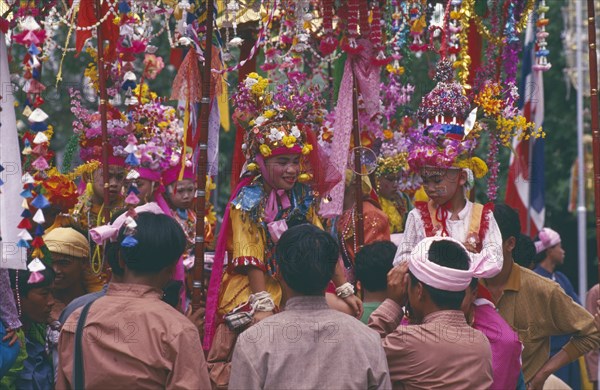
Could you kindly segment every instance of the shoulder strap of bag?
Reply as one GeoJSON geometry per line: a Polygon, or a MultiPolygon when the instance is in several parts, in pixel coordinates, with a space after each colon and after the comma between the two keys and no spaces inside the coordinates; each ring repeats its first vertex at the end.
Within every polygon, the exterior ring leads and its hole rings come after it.
{"type": "Polygon", "coordinates": [[[82,311],[78,320],[77,325],[75,336],[74,368],[73,376],[74,390],[83,390],[85,381],[84,378],[84,372],[83,359],[82,344],[83,332],[87,316],[90,308],[94,301],[92,301],[85,305],[82,311]]]}

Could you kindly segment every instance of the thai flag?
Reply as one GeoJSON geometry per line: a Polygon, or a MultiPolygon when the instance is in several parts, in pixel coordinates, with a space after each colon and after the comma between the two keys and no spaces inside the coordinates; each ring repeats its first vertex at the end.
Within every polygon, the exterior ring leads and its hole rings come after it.
{"type": "MultiPolygon", "coordinates": [[[[544,174],[544,138],[519,141],[513,138],[512,145],[515,153],[511,154],[506,193],[506,203],[516,209],[519,214],[523,233],[534,237],[544,225],[545,213],[544,174]]],[[[520,98],[519,107],[523,116],[535,123],[536,127],[542,126],[544,117],[544,97],[543,72],[533,70],[532,66],[535,62],[535,37],[534,18],[530,17],[526,32],[525,45],[523,54],[522,79],[519,88],[520,98]]]]}

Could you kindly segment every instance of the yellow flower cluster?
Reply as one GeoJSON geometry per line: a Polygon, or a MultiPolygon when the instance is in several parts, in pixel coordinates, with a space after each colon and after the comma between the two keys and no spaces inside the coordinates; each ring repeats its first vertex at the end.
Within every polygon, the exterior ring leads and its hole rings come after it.
{"type": "Polygon", "coordinates": [[[261,144],[259,148],[260,153],[264,156],[262,157],[269,157],[272,153],[272,152],[269,146],[265,144],[261,144]]]}
{"type": "Polygon", "coordinates": [[[391,63],[386,65],[386,69],[388,73],[394,74],[396,75],[400,75],[404,74],[405,70],[405,68],[401,66],[395,66],[391,63]]]}
{"type": "Polygon", "coordinates": [[[517,137],[518,140],[528,140],[531,138],[545,138],[545,133],[541,127],[536,129],[534,123],[530,122],[524,117],[520,115],[510,118],[498,117],[496,121],[496,130],[503,145],[510,146],[512,137],[517,137]]]}
{"type": "Polygon", "coordinates": [[[476,179],[482,178],[488,173],[488,169],[487,165],[483,160],[478,157],[473,157],[467,159],[461,160],[456,162],[453,166],[459,168],[467,168],[471,169],[476,179]]]}
{"type": "Polygon", "coordinates": [[[302,152],[303,155],[307,155],[313,150],[313,146],[311,144],[307,143],[303,145],[302,152]]]}
{"type": "Polygon", "coordinates": [[[256,72],[252,72],[246,77],[256,80],[256,83],[255,83],[250,87],[251,93],[257,96],[261,96],[264,95],[269,84],[269,80],[260,76],[256,72]]]}
{"type": "Polygon", "coordinates": [[[505,105],[505,103],[501,96],[502,92],[501,86],[497,83],[493,83],[485,86],[481,92],[474,97],[474,102],[483,110],[486,116],[490,116],[494,117],[500,115],[505,105]]]}
{"type": "Polygon", "coordinates": [[[140,103],[145,104],[157,99],[157,95],[155,92],[151,92],[147,84],[143,83],[144,84],[138,84],[132,91],[134,96],[138,97],[139,100],[140,98],[140,103]],[[141,94],[140,91],[140,86],[141,88],[141,94]]]}
{"type": "Polygon", "coordinates": [[[295,136],[291,135],[285,135],[282,140],[282,143],[288,148],[292,148],[297,140],[295,136]]]}
{"type": "Polygon", "coordinates": [[[390,174],[394,174],[403,171],[407,171],[409,167],[408,164],[408,153],[403,152],[390,157],[384,158],[380,158],[378,162],[378,166],[376,174],[379,176],[384,176],[390,174]]]}
{"type": "Polygon", "coordinates": [[[67,175],[69,179],[74,180],[75,178],[82,177],[89,175],[90,175],[96,171],[100,166],[100,161],[93,160],[91,161],[86,163],[79,166],[72,172],[67,175]]]}

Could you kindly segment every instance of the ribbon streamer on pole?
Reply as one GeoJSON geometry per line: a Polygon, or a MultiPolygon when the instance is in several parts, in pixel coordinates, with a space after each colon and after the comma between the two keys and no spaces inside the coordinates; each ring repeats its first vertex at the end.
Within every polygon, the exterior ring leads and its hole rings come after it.
{"type": "MultiPolygon", "coordinates": [[[[110,221],[109,194],[109,185],[108,152],[109,148],[107,126],[107,113],[106,109],[107,99],[107,93],[105,75],[104,42],[103,32],[100,25],[97,29],[98,63],[99,85],[99,91],[100,95],[99,108],[101,122],[102,142],[102,156],[103,200],[103,214],[104,222],[107,223],[110,221]]],[[[101,5],[100,0],[95,0],[96,16],[99,21],[101,17],[101,5]]]]}
{"type": "Polygon", "coordinates": [[[204,243],[206,188],[206,177],[208,161],[207,151],[208,147],[208,138],[209,122],[211,98],[210,99],[212,77],[211,72],[212,57],[213,15],[214,7],[213,0],[207,0],[207,7],[205,49],[204,55],[205,59],[202,82],[202,95],[200,107],[198,154],[197,177],[196,208],[197,221],[196,226],[196,233],[194,253],[195,253],[195,262],[193,272],[192,297],[192,307],[195,311],[200,308],[205,286],[204,277],[204,243]]]}
{"type": "Polygon", "coordinates": [[[360,150],[361,143],[358,104],[358,83],[356,77],[353,77],[353,124],[352,129],[354,144],[354,159],[355,183],[354,181],[355,189],[356,231],[354,232],[356,236],[356,247],[361,248],[364,244],[364,228],[363,205],[362,176],[362,162],[360,150]]]}

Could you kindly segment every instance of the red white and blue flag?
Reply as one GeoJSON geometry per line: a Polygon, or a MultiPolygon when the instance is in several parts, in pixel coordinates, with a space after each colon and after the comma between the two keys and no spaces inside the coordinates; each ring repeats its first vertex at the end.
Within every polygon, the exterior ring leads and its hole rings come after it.
{"type": "MultiPolygon", "coordinates": [[[[514,153],[511,154],[505,202],[518,211],[523,233],[534,237],[544,225],[545,215],[544,166],[544,138],[524,140],[519,141],[515,137],[512,142],[514,153]]],[[[534,18],[530,17],[526,32],[525,45],[523,54],[522,75],[521,83],[519,87],[520,98],[519,107],[523,116],[528,120],[535,123],[536,128],[543,125],[544,115],[544,95],[543,72],[533,70],[532,67],[535,62],[535,37],[534,18]]]]}

